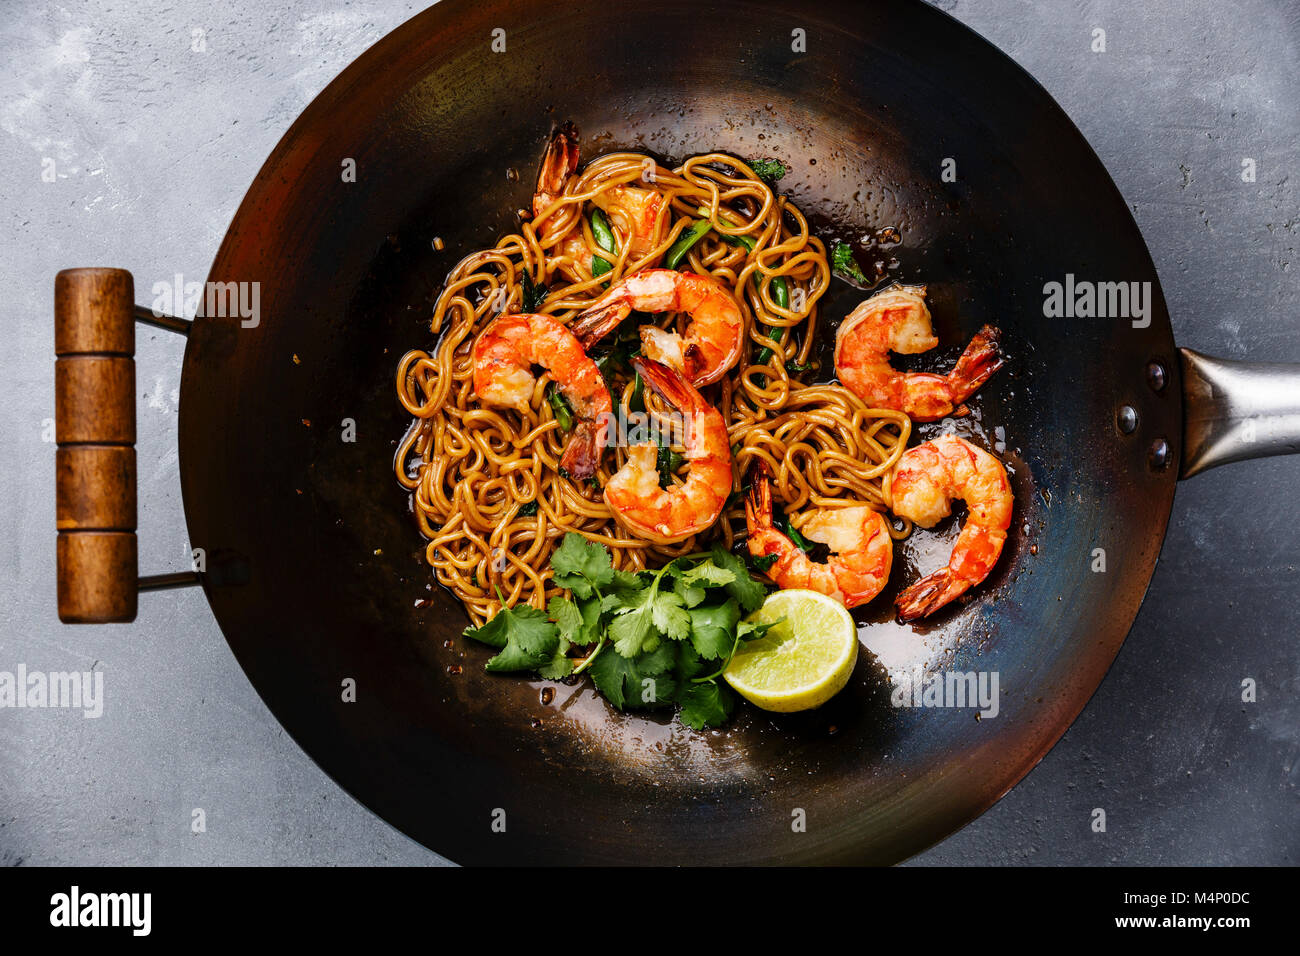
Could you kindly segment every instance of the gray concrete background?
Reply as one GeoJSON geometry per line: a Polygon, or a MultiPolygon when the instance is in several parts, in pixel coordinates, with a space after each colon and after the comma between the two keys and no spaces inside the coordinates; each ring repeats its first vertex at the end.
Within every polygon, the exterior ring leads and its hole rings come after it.
{"type": "MultiPolygon", "coordinates": [[[[286,736],[239,670],[198,590],[145,595],[132,626],[64,628],[54,612],[52,278],[59,267],[114,264],[134,271],[139,289],[177,273],[201,281],[246,187],[279,137],[310,99],[363,50],[425,4],[334,0],[47,4],[7,0],[0,15],[0,148],[5,346],[0,351],[0,535],[0,670],[103,670],[108,704],[100,720],[65,711],[0,710],[0,864],[420,864],[445,862],[369,813],[334,785],[286,736]],[[207,833],[191,833],[193,808],[206,811],[207,833]],[[200,29],[207,49],[190,49],[200,29]]],[[[918,858],[914,863],[1295,864],[1300,856],[1300,644],[1299,459],[1277,459],[1222,468],[1180,486],[1171,530],[1145,606],[1106,682],[1066,737],[1025,781],[978,821],[918,858]],[[1090,832],[1092,808],[1107,810],[1107,833],[1090,832]],[[1258,682],[1259,702],[1241,703],[1242,679],[1258,682]]],[[[1300,277],[1294,259],[1300,216],[1296,176],[1300,147],[1300,6],[1290,0],[1126,2],[939,0],[940,5],[1005,50],[1048,87],[1096,148],[1134,210],[1160,271],[1179,343],[1218,355],[1300,362],[1300,277]],[[1242,159],[1256,161],[1257,181],[1241,181],[1242,159]],[[1094,28],[1106,31],[1106,53],[1091,52],[1094,28]]],[[[181,569],[188,551],[179,491],[175,433],[182,340],[140,328],[138,384],[141,566],[147,572],[181,569]]]]}

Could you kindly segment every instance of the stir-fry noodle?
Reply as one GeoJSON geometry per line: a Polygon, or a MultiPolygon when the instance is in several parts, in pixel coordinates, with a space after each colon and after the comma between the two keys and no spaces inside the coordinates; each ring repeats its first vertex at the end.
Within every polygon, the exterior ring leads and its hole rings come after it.
{"type": "MultiPolygon", "coordinates": [[[[550,583],[549,557],[567,531],[607,545],[618,568],[641,569],[743,537],[745,522],[742,488],[751,464],[759,458],[769,467],[775,501],[785,504],[796,529],[805,510],[862,505],[889,510],[889,474],[906,447],[911,425],[904,412],[870,407],[839,384],[806,384],[813,374],[829,380],[831,370],[807,368],[818,330],[818,304],[832,278],[826,249],[795,204],[779,195],[744,162],[724,154],[697,155],[670,170],[643,153],[619,152],[593,158],[582,170],[554,177],[554,193],[540,187],[531,219],[490,248],[468,255],[452,270],[432,312],[433,347],[405,354],[396,371],[397,396],[414,419],[396,454],[397,478],[413,495],[414,509],[437,580],[457,595],[477,625],[502,606],[525,602],[541,608],[559,589],[550,583]],[[566,327],[623,279],[653,268],[713,277],[735,299],[743,326],[738,362],[698,391],[725,421],[733,467],[732,492],[718,518],[704,530],[668,544],[647,540],[618,521],[601,493],[630,453],[613,426],[596,453],[590,480],[562,466],[576,411],[563,397],[566,371],[548,368],[537,374],[514,407],[484,401],[475,386],[475,344],[499,314],[540,314],[566,327]]],[[[685,311],[634,310],[586,350],[607,385],[615,422],[669,410],[633,370],[630,358],[643,350],[638,327],[650,324],[692,339],[685,311]]],[[[692,465],[664,450],[665,483],[683,482],[692,465]]]]}

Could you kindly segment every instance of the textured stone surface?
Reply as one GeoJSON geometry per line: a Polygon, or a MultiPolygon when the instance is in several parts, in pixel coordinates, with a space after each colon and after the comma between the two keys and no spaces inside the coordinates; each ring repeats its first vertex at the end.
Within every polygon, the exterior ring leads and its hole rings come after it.
{"type": "MultiPolygon", "coordinates": [[[[103,669],[108,703],[98,721],[65,711],[0,711],[0,863],[437,863],[440,858],[397,833],[341,792],[286,736],[241,673],[197,590],[145,595],[135,625],[65,629],[54,615],[53,452],[45,433],[53,412],[52,279],[58,267],[113,264],[133,270],[143,291],[176,272],[200,281],[249,182],[277,139],[314,94],[366,47],[423,5],[297,0],[280,4],[178,0],[165,6],[69,2],[59,6],[10,0],[0,27],[0,146],[6,346],[0,353],[0,478],[6,491],[0,523],[0,669],[103,669]],[[206,812],[207,833],[190,833],[193,809],[206,812]],[[58,178],[41,181],[47,159],[58,178]],[[200,29],[207,49],[190,49],[200,29]]],[[[1073,728],[1026,780],[977,822],[916,859],[916,863],[1295,863],[1300,861],[1300,609],[1297,604],[1300,459],[1275,459],[1216,470],[1181,486],[1168,539],[1146,605],[1107,680],[1073,728]],[[1240,703],[1241,679],[1258,681],[1259,702],[1240,703]],[[1094,807],[1107,810],[1107,833],[1088,829],[1094,807]]],[[[1300,283],[1293,263],[1300,216],[1296,175],[1300,146],[1300,9],[1286,0],[1127,2],[940,0],[940,5],[1007,52],[1047,86],[1092,142],[1135,212],[1159,268],[1180,344],[1217,354],[1300,362],[1300,283]],[[1242,159],[1256,160],[1257,182],[1241,181],[1242,159]],[[1097,28],[1106,30],[1106,53],[1090,51],[1097,28]]],[[[138,374],[141,565],[146,572],[181,569],[188,558],[177,471],[175,426],[182,342],[168,333],[139,329],[138,374]]]]}

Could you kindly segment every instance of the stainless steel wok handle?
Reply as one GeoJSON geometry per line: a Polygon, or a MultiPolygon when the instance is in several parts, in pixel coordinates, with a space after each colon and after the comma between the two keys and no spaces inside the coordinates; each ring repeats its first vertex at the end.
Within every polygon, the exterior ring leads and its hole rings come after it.
{"type": "Polygon", "coordinates": [[[1300,365],[1250,362],[1216,359],[1188,349],[1180,349],[1184,396],[1184,442],[1180,476],[1185,479],[1215,466],[1235,461],[1300,452],[1300,365]]]}

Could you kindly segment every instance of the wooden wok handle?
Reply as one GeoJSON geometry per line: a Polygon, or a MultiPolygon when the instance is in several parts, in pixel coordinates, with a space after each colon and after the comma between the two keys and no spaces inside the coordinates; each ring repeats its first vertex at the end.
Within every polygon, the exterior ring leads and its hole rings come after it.
{"type": "Polygon", "coordinates": [[[60,270],[55,279],[55,316],[57,593],[59,619],[65,623],[128,623],[136,617],[138,584],[136,473],[135,439],[134,298],[133,278],[128,271],[108,267],[60,270]]]}

